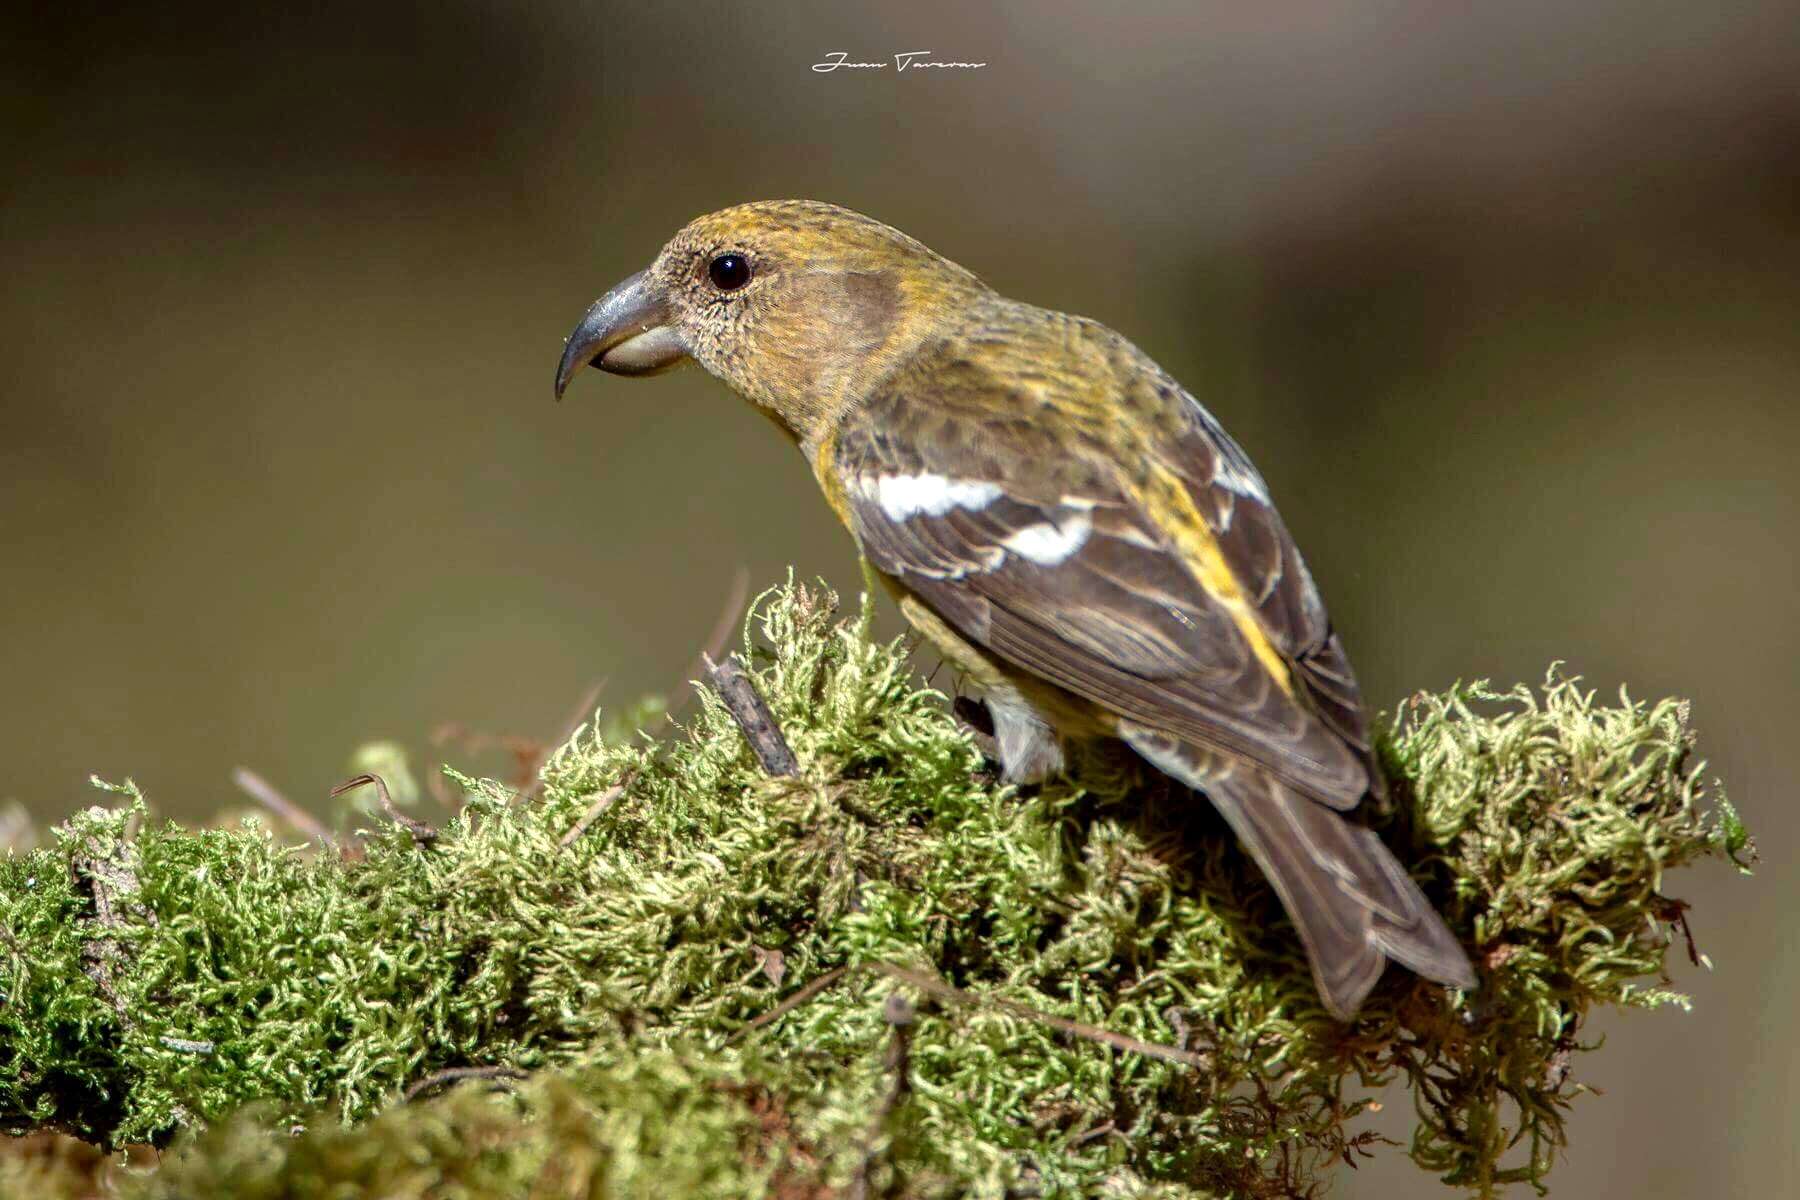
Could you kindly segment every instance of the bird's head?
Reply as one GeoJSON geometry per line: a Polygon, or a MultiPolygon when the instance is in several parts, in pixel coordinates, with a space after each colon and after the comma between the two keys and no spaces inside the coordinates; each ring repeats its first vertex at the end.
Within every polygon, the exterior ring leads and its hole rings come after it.
{"type": "Polygon", "coordinates": [[[558,398],[584,364],[619,375],[652,375],[691,360],[764,409],[804,444],[810,442],[843,407],[987,289],[976,277],[895,229],[843,208],[812,201],[773,201],[739,205],[695,219],[667,243],[650,266],[618,284],[592,305],[567,340],[555,378],[558,398]]]}

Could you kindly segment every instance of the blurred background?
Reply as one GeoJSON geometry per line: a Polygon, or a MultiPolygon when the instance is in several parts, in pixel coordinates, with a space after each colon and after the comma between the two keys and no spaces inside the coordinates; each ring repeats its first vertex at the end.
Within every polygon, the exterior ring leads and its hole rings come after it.
{"type": "MultiPolygon", "coordinates": [[[[1747,883],[1716,867],[1675,879],[1717,973],[1680,969],[1697,1011],[1601,1018],[1609,1044],[1584,1067],[1605,1095],[1580,1101],[1557,1191],[1571,1196],[1785,1195],[1800,1167],[1795,843],[1800,657],[1800,25],[1790,4],[1369,2],[1338,4],[740,6],[544,3],[239,6],[170,2],[155,6],[11,5],[0,18],[0,255],[6,366],[0,382],[0,793],[47,823],[95,800],[86,776],[136,777],[161,812],[193,819],[242,802],[228,776],[241,763],[315,807],[373,737],[490,772],[507,762],[475,745],[433,748],[433,730],[553,738],[596,679],[613,706],[680,681],[744,567],[755,590],[795,568],[856,590],[854,555],[791,449],[755,414],[698,371],[642,384],[584,373],[560,407],[549,396],[560,341],[589,302],[694,215],[749,198],[832,199],[896,224],[1015,296],[1093,316],[1129,334],[1207,402],[1257,459],[1321,582],[1375,704],[1468,677],[1534,681],[1559,657],[1604,690],[1691,697],[1705,752],[1763,844],[1763,868],[1747,883]],[[979,71],[811,71],[832,50],[875,61],[905,50],[989,64],[979,71]]],[[[1337,1182],[1344,1197],[1439,1195],[1435,1183],[1392,1151],[1337,1182]]]]}

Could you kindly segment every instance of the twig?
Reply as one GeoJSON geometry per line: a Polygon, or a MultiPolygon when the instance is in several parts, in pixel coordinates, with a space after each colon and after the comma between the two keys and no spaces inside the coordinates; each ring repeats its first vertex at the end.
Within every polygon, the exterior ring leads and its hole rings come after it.
{"type": "Polygon", "coordinates": [[[0,808],[0,849],[25,849],[35,839],[31,818],[21,805],[14,802],[0,808]]]}
{"type": "Polygon", "coordinates": [[[365,773],[353,777],[334,787],[329,794],[334,798],[362,786],[372,785],[376,787],[382,808],[390,819],[407,830],[417,844],[422,846],[437,840],[440,832],[432,826],[401,811],[393,802],[387,786],[381,776],[365,773]]]}
{"type": "MultiPolygon", "coordinates": [[[[26,950],[13,933],[4,926],[0,926],[0,939],[14,956],[22,960],[26,957],[26,950]]],[[[10,1008],[13,1002],[12,994],[5,990],[0,990],[0,1012],[10,1008]]]]}
{"type": "MultiPolygon", "coordinates": [[[[70,858],[70,871],[76,891],[86,894],[93,906],[92,922],[100,934],[81,942],[82,969],[128,1029],[135,1022],[127,1002],[118,989],[115,971],[128,963],[126,943],[116,935],[131,923],[131,914],[144,912],[136,900],[142,886],[137,874],[139,858],[135,844],[122,838],[110,846],[94,833],[84,833],[70,858]]],[[[106,810],[95,806],[83,814],[91,819],[106,817],[106,810]]]]}
{"type": "MultiPolygon", "coordinates": [[[[434,748],[454,747],[459,753],[474,755],[497,749],[511,756],[514,765],[509,778],[516,778],[515,791],[527,786],[535,776],[538,762],[551,750],[551,744],[541,739],[512,734],[490,734],[468,728],[454,721],[440,723],[430,732],[429,739],[434,748]]],[[[441,776],[434,774],[432,794],[442,807],[448,809],[461,807],[450,797],[448,788],[441,785],[441,776]]]]}
{"type": "Polygon", "coordinates": [[[1072,1149],[1095,1139],[1115,1134],[1117,1130],[1116,1123],[1110,1120],[1089,1129],[1069,1140],[1067,1146],[1072,1149]]]}
{"type": "Polygon", "coordinates": [[[900,992],[890,994],[884,1005],[884,1017],[893,1030],[884,1064],[892,1075],[890,1084],[871,1120],[864,1150],[847,1192],[847,1200],[867,1200],[870,1173],[879,1156],[884,1126],[895,1109],[910,1089],[910,1044],[911,1028],[917,1019],[913,1004],[900,992]]]}
{"type": "Polygon", "coordinates": [[[730,1044],[748,1033],[769,1025],[788,1013],[800,1007],[839,981],[850,969],[847,964],[833,968],[810,980],[791,995],[769,1010],[753,1018],[730,1035],[726,1040],[726,1044],[730,1044]]]}
{"type": "Polygon", "coordinates": [[[248,768],[240,766],[233,769],[231,777],[235,785],[260,805],[311,839],[317,841],[326,848],[331,848],[336,844],[329,830],[310,813],[289,801],[280,791],[262,777],[248,768]]]}
{"type": "Polygon", "coordinates": [[[982,996],[964,991],[918,971],[882,962],[868,964],[871,968],[940,998],[974,1006],[990,1006],[1078,1038],[1108,1045],[1116,1049],[1177,1064],[1202,1068],[1208,1065],[1203,1055],[1166,1045],[1147,1042],[1084,1023],[1042,1012],[1022,1003],[997,996],[982,996]]]}
{"type": "Polygon", "coordinates": [[[916,1020],[916,1011],[910,1000],[901,992],[893,992],[884,1004],[884,1018],[894,1030],[887,1058],[887,1066],[896,1073],[891,1088],[877,1112],[884,1118],[909,1090],[910,1050],[910,1031],[916,1020]]]}
{"type": "Polygon", "coordinates": [[[665,705],[659,721],[666,723],[672,722],[674,713],[686,702],[693,689],[693,679],[724,651],[725,646],[737,622],[737,617],[747,600],[750,575],[746,567],[739,565],[736,569],[726,602],[699,655],[695,658],[665,705]]]}
{"type": "Polygon", "coordinates": [[[500,1081],[522,1080],[528,1077],[526,1072],[505,1065],[445,1068],[415,1082],[407,1088],[403,1095],[403,1101],[410,1102],[425,1092],[444,1085],[468,1079],[486,1079],[500,1081]]]}
{"type": "MultiPolygon", "coordinates": [[[[1145,1041],[1085,1023],[1040,1011],[1020,1002],[1001,997],[980,995],[959,989],[918,971],[878,960],[857,965],[913,986],[937,998],[975,1007],[992,1007],[1078,1038],[1171,1063],[1205,1069],[1210,1065],[1206,1056],[1177,1047],[1145,1041]]],[[[852,967],[846,964],[813,979],[774,1008],[752,1019],[732,1034],[727,1043],[774,1022],[804,1004],[843,977],[852,967]]]]}
{"type": "Polygon", "coordinates": [[[628,775],[603,792],[598,797],[573,827],[568,830],[559,841],[559,848],[567,848],[580,838],[600,816],[604,814],[623,794],[634,778],[633,773],[628,775]]]}
{"type": "MultiPolygon", "coordinates": [[[[692,689],[692,678],[711,655],[720,653],[729,636],[747,596],[749,572],[741,565],[736,571],[726,604],[707,640],[706,647],[677,687],[653,727],[671,721],[673,713],[684,703],[692,689]]],[[[513,803],[527,803],[540,796],[544,783],[540,770],[548,754],[571,739],[584,723],[591,719],[607,680],[603,677],[584,694],[557,740],[526,764],[529,782],[514,798],[513,803]]],[[[577,833],[564,844],[581,836],[577,833]]]]}
{"type": "Polygon", "coordinates": [[[529,803],[540,794],[543,786],[542,767],[549,753],[568,742],[586,721],[593,718],[595,708],[608,680],[603,676],[585,692],[564,727],[562,734],[546,749],[538,753],[528,765],[529,783],[514,798],[514,803],[529,803]]]}
{"type": "Polygon", "coordinates": [[[798,773],[798,763],[766,702],[757,691],[740,659],[735,654],[716,664],[709,655],[702,656],[711,683],[742,732],[765,773],[772,777],[789,777],[798,773]]]}

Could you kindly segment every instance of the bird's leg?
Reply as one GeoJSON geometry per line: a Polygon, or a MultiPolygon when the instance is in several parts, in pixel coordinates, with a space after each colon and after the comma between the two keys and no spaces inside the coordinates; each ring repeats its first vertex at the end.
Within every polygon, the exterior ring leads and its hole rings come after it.
{"type": "Polygon", "coordinates": [[[1016,688],[1003,687],[989,691],[985,698],[994,722],[995,736],[1004,778],[1010,783],[1021,784],[1038,783],[1062,771],[1065,765],[1065,755],[1061,739],[1047,718],[1016,688]]]}
{"type": "Polygon", "coordinates": [[[952,713],[967,733],[977,749],[987,761],[998,764],[999,752],[992,715],[983,701],[971,695],[962,694],[955,697],[952,704],[952,713]]]}
{"type": "Polygon", "coordinates": [[[1039,783],[1067,766],[1062,740],[1049,720],[1026,700],[1016,695],[999,697],[989,693],[979,700],[967,695],[957,697],[953,706],[954,713],[968,731],[977,748],[988,760],[1000,764],[1005,780],[1018,784],[1039,783]]]}
{"type": "Polygon", "coordinates": [[[962,638],[917,598],[900,592],[898,604],[907,620],[980,690],[992,722],[991,744],[1007,781],[1018,784],[1037,783],[1063,770],[1066,762],[1062,742],[1050,717],[983,652],[962,638]]]}

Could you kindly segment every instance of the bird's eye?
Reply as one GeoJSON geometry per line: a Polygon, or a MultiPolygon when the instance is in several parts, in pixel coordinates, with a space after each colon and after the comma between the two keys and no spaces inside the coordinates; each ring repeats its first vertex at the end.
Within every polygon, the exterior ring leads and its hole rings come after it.
{"type": "Polygon", "coordinates": [[[752,274],[749,262],[745,256],[734,251],[715,256],[709,264],[708,273],[712,284],[720,290],[726,292],[738,290],[749,282],[752,274]]]}

